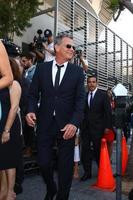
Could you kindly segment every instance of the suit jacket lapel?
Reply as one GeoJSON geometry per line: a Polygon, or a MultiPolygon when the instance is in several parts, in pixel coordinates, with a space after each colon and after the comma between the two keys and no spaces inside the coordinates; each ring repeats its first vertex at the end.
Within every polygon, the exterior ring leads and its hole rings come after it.
{"type": "MultiPolygon", "coordinates": [[[[91,107],[94,107],[92,106],[96,104],[95,103],[97,100],[99,93],[98,88],[93,98],[91,107]]],[[[88,104],[88,99],[89,91],[87,94],[87,103],[89,110],[90,108],[90,106],[88,104]]]]}
{"type": "Polygon", "coordinates": [[[93,106],[97,100],[99,95],[99,91],[98,88],[93,98],[92,105],[93,106]]]}
{"type": "Polygon", "coordinates": [[[52,75],[52,70],[53,60],[52,63],[51,61],[47,67],[47,71],[48,69],[47,73],[47,75],[48,73],[47,78],[48,83],[49,81],[50,87],[54,88],[53,84],[52,75]]]}
{"type": "Polygon", "coordinates": [[[85,106],[88,110],[89,109],[88,100],[89,91],[88,93],[87,91],[86,96],[85,106]]]}
{"type": "Polygon", "coordinates": [[[72,64],[68,63],[66,70],[63,77],[59,86],[59,88],[62,86],[66,79],[66,78],[70,76],[71,69],[70,71],[71,67],[70,65],[72,64]]]}

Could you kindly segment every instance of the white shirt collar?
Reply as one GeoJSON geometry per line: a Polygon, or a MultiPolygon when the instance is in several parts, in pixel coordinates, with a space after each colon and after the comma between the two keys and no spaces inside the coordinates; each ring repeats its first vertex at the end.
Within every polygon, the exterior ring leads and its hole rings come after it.
{"type": "Polygon", "coordinates": [[[91,92],[92,92],[92,96],[93,98],[98,88],[96,87],[94,91],[90,91],[89,92],[89,96],[91,92]]]}
{"type": "Polygon", "coordinates": [[[64,67],[67,67],[68,61],[64,63],[60,64],[57,63],[55,59],[53,61],[53,66],[56,66],[56,64],[60,65],[64,65],[64,67]]]}
{"type": "MultiPolygon", "coordinates": [[[[53,86],[55,84],[55,80],[57,69],[56,63],[57,64],[58,64],[54,59],[53,61],[52,70],[52,74],[53,86]]],[[[60,79],[59,83],[61,83],[62,80],[66,70],[68,62],[67,62],[60,64],[65,66],[61,68],[60,75],[60,79]]]]}

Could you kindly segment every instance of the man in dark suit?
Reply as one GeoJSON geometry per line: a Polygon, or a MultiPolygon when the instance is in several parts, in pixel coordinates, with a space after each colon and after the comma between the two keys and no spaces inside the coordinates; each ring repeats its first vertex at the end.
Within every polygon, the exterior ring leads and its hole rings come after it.
{"type": "Polygon", "coordinates": [[[56,56],[54,61],[44,63],[37,66],[31,85],[30,91],[29,102],[29,112],[27,115],[27,121],[30,126],[34,126],[37,121],[37,130],[38,152],[39,163],[41,168],[43,178],[46,184],[47,189],[47,193],[44,200],[52,200],[56,194],[56,200],[67,200],[69,196],[69,193],[72,181],[73,171],[74,152],[75,140],[75,135],[76,131],[80,124],[83,118],[83,114],[85,98],[84,85],[84,77],[82,69],[74,64],[67,62],[73,58],[74,52],[73,40],[70,36],[66,35],[61,35],[56,37],[55,42],[55,48],[56,56]],[[58,150],[58,191],[53,177],[52,154],[52,148],[55,140],[57,140],[58,150]],[[40,96],[40,104],[39,109],[37,105],[40,96]]]}
{"type": "Polygon", "coordinates": [[[97,79],[95,75],[91,75],[93,76],[88,77],[87,82],[88,92],[86,98],[85,113],[81,131],[82,149],[81,158],[84,170],[84,174],[81,178],[81,181],[84,181],[90,178],[91,178],[92,157],[92,145],[93,147],[94,155],[97,165],[99,165],[101,138],[102,138],[104,133],[108,134],[109,129],[112,127],[111,110],[111,108],[107,93],[97,88],[97,79]]]}

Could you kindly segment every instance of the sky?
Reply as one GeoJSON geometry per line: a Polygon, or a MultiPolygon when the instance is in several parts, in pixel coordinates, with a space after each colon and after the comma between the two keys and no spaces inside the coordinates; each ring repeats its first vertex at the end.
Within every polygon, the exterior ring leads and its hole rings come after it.
{"type": "MultiPolygon", "coordinates": [[[[121,14],[117,20],[116,23],[113,19],[108,26],[111,30],[112,30],[118,35],[132,46],[133,46],[133,14],[125,8],[121,13],[121,14]]],[[[133,0],[131,1],[133,4],[133,0]]]]}

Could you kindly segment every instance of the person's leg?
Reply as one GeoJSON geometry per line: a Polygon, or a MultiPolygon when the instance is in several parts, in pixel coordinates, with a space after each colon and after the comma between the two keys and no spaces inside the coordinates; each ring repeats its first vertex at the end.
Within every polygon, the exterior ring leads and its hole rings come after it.
{"type": "Polygon", "coordinates": [[[0,173],[0,200],[2,200],[6,198],[7,192],[7,182],[6,175],[4,170],[1,170],[0,173]]]}
{"type": "Polygon", "coordinates": [[[25,123],[24,130],[23,131],[24,139],[25,147],[24,156],[30,157],[31,155],[32,157],[32,148],[33,142],[34,128],[27,125],[27,123],[25,123]]]}
{"type": "Polygon", "coordinates": [[[94,152],[94,156],[98,167],[99,167],[100,155],[101,145],[101,141],[102,137],[93,137],[92,140],[94,152]]]}
{"type": "Polygon", "coordinates": [[[54,179],[53,164],[52,159],[53,161],[52,152],[53,154],[52,149],[52,145],[53,145],[52,141],[48,141],[47,143],[45,139],[45,143],[42,147],[42,145],[40,145],[39,152],[37,153],[41,154],[39,156],[39,163],[43,179],[46,185],[48,194],[50,195],[55,192],[55,184],[54,179]],[[44,158],[41,157],[43,156],[44,158]]]}
{"type": "Polygon", "coordinates": [[[86,137],[84,136],[81,141],[81,160],[83,167],[84,171],[84,175],[81,177],[81,181],[83,178],[83,181],[89,179],[87,178],[91,178],[91,172],[92,158],[91,143],[91,139],[89,135],[86,135],[86,137]]]}
{"type": "Polygon", "coordinates": [[[72,181],[73,173],[74,154],[74,150],[75,142],[74,137],[73,139],[65,140],[62,138],[61,137],[58,141],[58,175],[58,191],[57,195],[56,200],[68,200],[72,181]]]}
{"type": "Polygon", "coordinates": [[[14,190],[16,194],[18,194],[22,193],[23,189],[22,187],[22,183],[24,179],[24,171],[23,160],[22,158],[18,164],[18,165],[16,169],[16,177],[14,190]]]}
{"type": "Polygon", "coordinates": [[[74,151],[74,169],[73,178],[77,178],[75,179],[79,178],[79,168],[78,164],[80,160],[79,146],[79,144],[75,146],[74,151]]]}
{"type": "Polygon", "coordinates": [[[53,159],[53,148],[56,137],[56,130],[55,122],[54,118],[53,121],[48,131],[43,133],[37,136],[38,155],[38,159],[40,167],[42,174],[42,176],[47,188],[47,192],[46,196],[54,196],[57,191],[56,185],[54,180],[54,176],[53,159]]]}
{"type": "MultiPolygon", "coordinates": [[[[16,194],[18,194],[22,193],[23,189],[22,187],[22,183],[24,179],[24,165],[23,161],[24,163],[23,159],[22,150],[21,148],[21,152],[20,156],[18,164],[17,162],[16,173],[16,177],[14,190],[16,194]]],[[[23,139],[21,135],[21,143],[23,139]]]]}
{"type": "Polygon", "coordinates": [[[74,167],[73,178],[75,179],[79,179],[79,169],[78,162],[74,162],[74,167]]]}
{"type": "Polygon", "coordinates": [[[8,185],[7,190],[7,199],[5,200],[14,200],[16,197],[16,195],[14,191],[14,188],[16,176],[16,169],[14,168],[10,169],[8,169],[6,170],[7,184],[8,185]]]}

